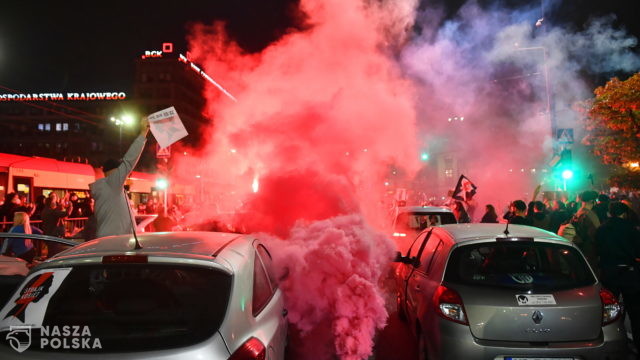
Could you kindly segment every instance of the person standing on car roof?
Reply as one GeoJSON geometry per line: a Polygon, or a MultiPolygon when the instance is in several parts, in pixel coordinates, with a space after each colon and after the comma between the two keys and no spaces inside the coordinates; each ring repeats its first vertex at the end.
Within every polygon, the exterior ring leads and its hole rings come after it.
{"type": "Polygon", "coordinates": [[[105,177],[97,180],[89,185],[92,197],[95,201],[95,214],[97,222],[97,227],[96,236],[101,237],[115,235],[122,235],[132,233],[135,222],[129,207],[129,200],[124,191],[124,185],[127,178],[137,163],[141,155],[145,145],[149,127],[148,118],[143,118],[141,122],[141,127],[139,135],[134,141],[125,154],[122,160],[109,159],[104,163],[102,167],[105,177]]]}

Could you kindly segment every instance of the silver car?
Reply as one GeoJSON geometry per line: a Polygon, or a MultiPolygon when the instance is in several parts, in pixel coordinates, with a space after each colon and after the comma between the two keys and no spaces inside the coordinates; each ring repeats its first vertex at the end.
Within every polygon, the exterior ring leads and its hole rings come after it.
{"type": "Polygon", "coordinates": [[[395,268],[398,312],[417,337],[420,357],[431,359],[499,359],[503,360],[530,359],[623,359],[627,353],[627,341],[622,321],[623,307],[610,292],[602,287],[578,248],[557,235],[532,227],[518,225],[486,224],[457,224],[427,229],[416,238],[405,256],[398,255],[395,268]]]}
{"type": "Polygon", "coordinates": [[[68,250],[34,268],[0,313],[0,359],[163,359],[283,359],[287,340],[287,313],[274,271],[270,253],[263,244],[251,236],[227,233],[196,232],[138,234],[139,246],[132,236],[116,236],[97,239],[68,250]]]}

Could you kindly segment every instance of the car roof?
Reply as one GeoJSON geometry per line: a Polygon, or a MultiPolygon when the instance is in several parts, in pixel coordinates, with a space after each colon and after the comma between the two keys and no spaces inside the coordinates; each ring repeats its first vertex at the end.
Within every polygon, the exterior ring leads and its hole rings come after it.
{"type": "MultiPolygon", "coordinates": [[[[507,228],[507,224],[488,223],[468,223],[464,224],[448,224],[438,226],[449,234],[455,243],[461,243],[478,240],[486,240],[506,237],[504,232],[507,228]]],[[[519,237],[534,238],[537,240],[544,240],[568,242],[565,238],[551,232],[532,226],[509,224],[508,229],[508,237],[519,237]]]]}
{"type": "Polygon", "coordinates": [[[452,213],[451,209],[447,207],[431,206],[408,206],[406,207],[401,207],[398,209],[398,213],[423,213],[427,214],[436,213],[441,213],[443,212],[452,213]]]}
{"type": "Polygon", "coordinates": [[[206,256],[211,256],[221,251],[234,240],[246,236],[233,233],[207,232],[160,232],[158,233],[142,233],[137,236],[142,249],[134,251],[135,240],[133,235],[112,236],[100,238],[81,244],[58,255],[54,259],[59,260],[72,257],[76,258],[80,256],[100,256],[108,254],[129,253],[133,251],[139,254],[153,255],[158,254],[172,254],[206,256]]]}

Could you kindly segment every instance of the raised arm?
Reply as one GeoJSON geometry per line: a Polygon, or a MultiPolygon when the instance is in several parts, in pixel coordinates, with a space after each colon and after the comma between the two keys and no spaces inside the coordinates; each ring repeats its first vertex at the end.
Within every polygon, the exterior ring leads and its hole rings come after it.
{"type": "Polygon", "coordinates": [[[113,187],[123,187],[127,177],[136,165],[144,148],[146,141],[146,137],[149,130],[149,125],[148,120],[145,116],[140,123],[141,129],[139,135],[131,145],[125,154],[121,163],[115,171],[105,178],[109,185],[113,187]]]}

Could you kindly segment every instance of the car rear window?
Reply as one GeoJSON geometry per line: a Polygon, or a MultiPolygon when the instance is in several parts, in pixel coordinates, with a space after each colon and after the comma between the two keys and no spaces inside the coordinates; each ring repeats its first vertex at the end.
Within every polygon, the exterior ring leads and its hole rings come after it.
{"type": "Polygon", "coordinates": [[[442,212],[440,213],[432,213],[426,214],[422,212],[413,212],[409,213],[402,213],[398,215],[396,222],[396,230],[421,230],[431,226],[437,226],[447,224],[455,224],[456,222],[455,216],[451,213],[442,212]]]}
{"type": "Polygon", "coordinates": [[[42,325],[57,326],[76,325],[89,327],[92,337],[99,337],[102,347],[101,352],[143,351],[186,346],[201,342],[212,336],[219,329],[227,309],[231,285],[231,276],[219,270],[199,267],[145,264],[82,266],[73,268],[50,301],[42,325]]]}
{"type": "Polygon", "coordinates": [[[460,284],[520,289],[559,290],[581,287],[591,285],[596,281],[583,256],[573,247],[559,244],[529,241],[521,242],[495,242],[466,245],[455,248],[450,257],[445,274],[445,281],[460,284]]]}

